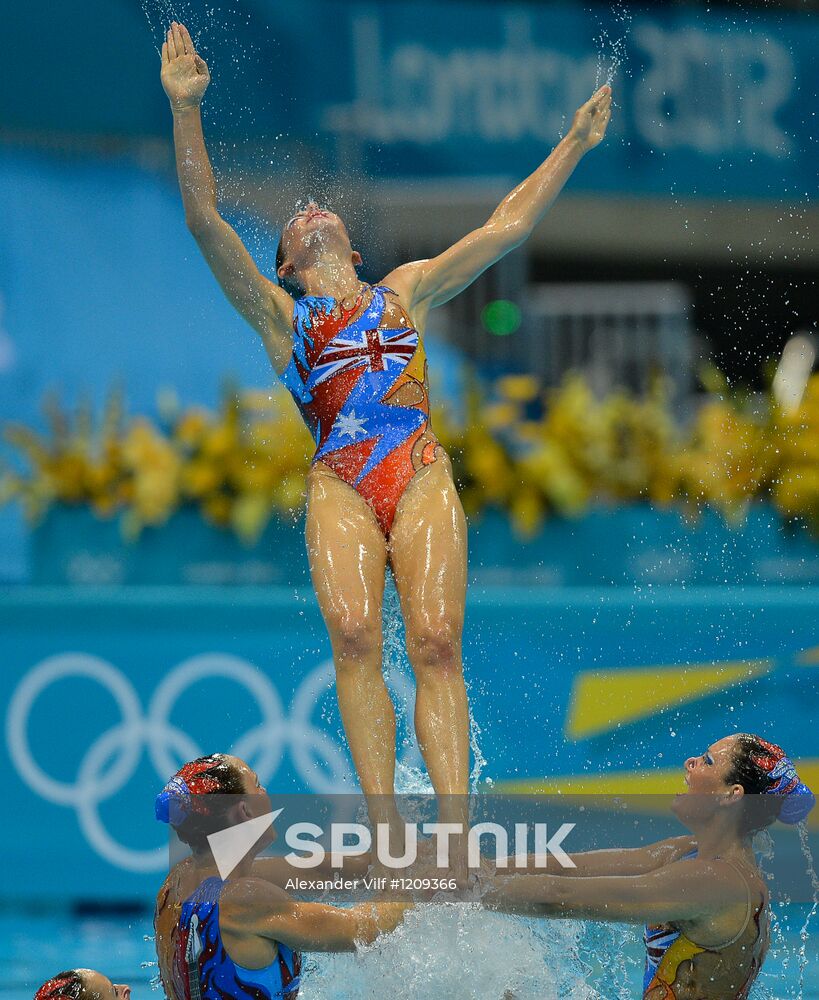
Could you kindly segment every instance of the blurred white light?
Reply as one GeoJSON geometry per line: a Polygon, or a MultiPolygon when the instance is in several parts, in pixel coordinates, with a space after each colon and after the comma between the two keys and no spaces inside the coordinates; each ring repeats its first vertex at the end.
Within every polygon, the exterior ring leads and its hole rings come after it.
{"type": "Polygon", "coordinates": [[[812,338],[807,333],[798,333],[789,339],[784,348],[772,385],[773,395],[778,404],[788,413],[794,412],[800,405],[816,359],[816,349],[812,338]]]}

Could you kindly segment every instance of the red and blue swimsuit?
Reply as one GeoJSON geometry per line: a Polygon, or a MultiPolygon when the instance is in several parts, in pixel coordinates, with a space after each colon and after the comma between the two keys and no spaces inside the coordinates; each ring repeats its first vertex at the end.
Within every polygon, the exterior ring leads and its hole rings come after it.
{"type": "Polygon", "coordinates": [[[416,472],[435,461],[437,442],[429,426],[429,402],[426,358],[421,338],[391,288],[365,285],[349,309],[331,297],[304,296],[295,302],[293,325],[294,335],[292,357],[281,379],[293,396],[317,444],[313,462],[323,462],[354,489],[371,507],[385,536],[389,535],[401,496],[416,472]]]}
{"type": "Polygon", "coordinates": [[[279,941],[276,957],[269,966],[259,969],[248,969],[235,963],[227,952],[222,941],[219,923],[219,898],[225,883],[216,876],[204,880],[192,895],[183,903],[178,923],[172,934],[174,945],[172,970],[173,990],[178,1000],[296,1000],[299,991],[302,959],[299,953],[279,941]]]}

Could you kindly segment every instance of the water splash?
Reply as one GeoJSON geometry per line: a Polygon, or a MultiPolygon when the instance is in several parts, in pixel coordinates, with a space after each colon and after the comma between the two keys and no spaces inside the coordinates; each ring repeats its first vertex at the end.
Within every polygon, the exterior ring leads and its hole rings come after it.
{"type": "Polygon", "coordinates": [[[393,1000],[415,1000],[419,997],[440,996],[453,1000],[514,997],[518,1000],[555,1000],[559,997],[587,1000],[600,996],[585,983],[585,966],[580,956],[582,928],[574,922],[545,922],[539,924],[488,912],[473,904],[426,905],[408,913],[402,927],[353,956],[322,956],[310,961],[301,994],[307,1000],[369,1000],[373,997],[388,996],[393,1000]]]}
{"type": "MultiPolygon", "coordinates": [[[[431,795],[434,791],[420,757],[414,735],[414,708],[408,695],[395,699],[398,725],[399,758],[396,765],[395,789],[398,795],[431,795]]],[[[392,674],[399,673],[411,681],[412,674],[406,652],[404,627],[400,607],[400,599],[389,574],[384,594],[382,619],[384,672],[388,683],[392,674]]],[[[469,786],[471,793],[477,791],[479,781],[487,762],[479,744],[481,729],[470,706],[469,721],[470,748],[473,756],[473,763],[469,778],[469,786]]]]}
{"type": "Polygon", "coordinates": [[[814,859],[810,847],[807,823],[803,820],[797,826],[801,850],[807,864],[806,873],[810,881],[812,892],[812,902],[799,933],[800,944],[797,959],[799,971],[799,997],[804,996],[805,978],[809,960],[807,951],[810,934],[809,930],[811,921],[819,908],[819,878],[816,871],[814,859]]]}
{"type": "Polygon", "coordinates": [[[479,744],[479,738],[482,732],[481,728],[474,716],[470,707],[469,718],[470,746],[473,756],[473,765],[470,774],[469,782],[470,792],[474,793],[478,790],[478,786],[482,772],[486,766],[487,762],[479,744]]]}
{"type": "MultiPolygon", "coordinates": [[[[754,997],[764,1000],[806,1000],[815,996],[815,982],[808,983],[808,975],[814,964],[809,956],[810,924],[819,908],[819,880],[811,850],[807,825],[803,821],[795,828],[799,837],[801,851],[806,863],[805,872],[812,889],[812,900],[803,919],[799,915],[802,907],[787,896],[777,905],[770,905],[771,940],[767,958],[755,987],[754,997]],[[801,920],[801,925],[795,928],[794,923],[801,920]]],[[[753,849],[759,861],[762,879],[773,886],[774,874],[770,867],[776,855],[776,845],[770,829],[766,829],[758,832],[754,838],[753,849]]]]}
{"type": "Polygon", "coordinates": [[[627,61],[627,43],[632,27],[632,13],[628,5],[620,0],[616,0],[609,6],[613,23],[610,27],[601,23],[599,34],[595,38],[597,49],[597,59],[595,81],[595,89],[605,84],[611,86],[620,69],[627,61]]]}

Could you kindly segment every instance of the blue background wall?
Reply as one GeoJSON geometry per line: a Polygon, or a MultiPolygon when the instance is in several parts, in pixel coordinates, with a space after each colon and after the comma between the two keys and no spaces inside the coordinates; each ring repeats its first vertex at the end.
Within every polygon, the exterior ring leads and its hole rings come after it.
{"type": "MultiPolygon", "coordinates": [[[[6,821],[0,829],[6,895],[39,898],[84,896],[123,897],[149,894],[168,856],[165,832],[153,819],[153,796],[182,758],[230,747],[247,756],[275,792],[353,790],[335,702],[328,646],[312,593],[286,589],[226,594],[215,589],[118,590],[114,591],[18,591],[0,604],[0,627],[5,637],[0,698],[6,709],[6,821]],[[46,855],[63,865],[59,882],[31,859],[46,855]]],[[[682,761],[729,731],[755,730],[780,742],[805,765],[805,780],[819,781],[815,733],[818,598],[814,592],[786,588],[655,593],[473,589],[468,607],[465,658],[480,750],[488,762],[480,777],[494,779],[496,787],[523,790],[541,786],[544,778],[586,778],[590,791],[640,791],[680,791],[682,761]]],[[[389,674],[406,727],[412,685],[395,651],[400,637],[391,600],[387,615],[389,674]]],[[[400,751],[404,764],[416,767],[418,753],[410,744],[400,751]]]]}

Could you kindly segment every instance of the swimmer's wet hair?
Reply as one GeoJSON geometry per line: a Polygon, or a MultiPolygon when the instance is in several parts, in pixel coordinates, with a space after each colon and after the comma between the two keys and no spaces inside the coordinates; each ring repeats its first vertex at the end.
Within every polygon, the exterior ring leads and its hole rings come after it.
{"type": "Polygon", "coordinates": [[[78,970],[67,970],[59,973],[41,985],[34,995],[34,1000],[58,1000],[58,998],[68,998],[68,1000],[90,1000],[92,994],[87,989],[81,975],[78,970]]]}
{"type": "Polygon", "coordinates": [[[746,813],[744,832],[756,832],[770,825],[777,819],[789,825],[794,825],[805,819],[815,804],[815,797],[809,788],[800,781],[793,763],[781,747],[753,734],[737,733],[731,768],[726,777],[727,784],[738,784],[742,786],[746,794],[753,796],[746,813]]]}
{"type": "Polygon", "coordinates": [[[240,771],[227,755],[219,753],[198,758],[185,764],[167,783],[155,800],[155,814],[157,819],[172,826],[181,840],[195,850],[206,849],[208,835],[224,827],[226,814],[233,804],[223,796],[245,794],[240,771]]]}

